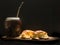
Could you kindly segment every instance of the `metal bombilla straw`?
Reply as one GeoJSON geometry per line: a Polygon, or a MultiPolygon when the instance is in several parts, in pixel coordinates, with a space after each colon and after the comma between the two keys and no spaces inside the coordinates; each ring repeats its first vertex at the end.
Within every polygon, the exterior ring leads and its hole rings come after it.
{"type": "Polygon", "coordinates": [[[17,12],[17,16],[16,17],[20,16],[19,15],[20,10],[24,2],[22,1],[19,7],[17,12]]]}

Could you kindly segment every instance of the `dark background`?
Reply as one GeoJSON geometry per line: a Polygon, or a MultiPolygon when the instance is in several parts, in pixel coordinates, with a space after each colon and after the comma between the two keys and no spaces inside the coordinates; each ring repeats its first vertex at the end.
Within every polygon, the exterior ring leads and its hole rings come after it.
{"type": "MultiPolygon", "coordinates": [[[[59,0],[23,0],[24,2],[23,7],[22,5],[21,11],[19,15],[20,19],[21,17],[22,23],[22,28],[25,29],[34,29],[32,30],[40,29],[44,30],[48,32],[50,33],[48,34],[54,33],[52,32],[56,32],[60,33],[60,4],[59,6],[60,2],[59,0]]],[[[15,17],[17,13],[17,9],[21,3],[23,1],[21,0],[1,0],[0,3],[0,35],[3,35],[4,33],[4,21],[6,17],[13,17],[11,16],[15,17]]]]}

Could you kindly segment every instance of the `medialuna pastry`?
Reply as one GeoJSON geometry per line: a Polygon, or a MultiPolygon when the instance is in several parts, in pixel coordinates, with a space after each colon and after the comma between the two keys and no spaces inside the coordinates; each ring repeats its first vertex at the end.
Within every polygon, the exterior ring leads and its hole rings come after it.
{"type": "Polygon", "coordinates": [[[32,39],[34,36],[34,31],[30,30],[25,30],[21,33],[20,38],[28,39],[32,39]]]}
{"type": "Polygon", "coordinates": [[[47,32],[46,32],[42,30],[38,30],[34,31],[30,30],[25,30],[21,33],[20,38],[25,39],[47,39],[49,37],[47,32]]]}
{"type": "Polygon", "coordinates": [[[35,37],[40,39],[41,38],[46,38],[44,39],[48,38],[48,33],[42,30],[39,30],[35,31],[35,37]]]}

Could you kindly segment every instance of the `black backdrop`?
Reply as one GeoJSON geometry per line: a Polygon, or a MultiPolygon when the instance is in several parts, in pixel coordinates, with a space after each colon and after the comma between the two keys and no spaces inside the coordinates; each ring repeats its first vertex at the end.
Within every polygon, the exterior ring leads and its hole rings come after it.
{"type": "MultiPolygon", "coordinates": [[[[25,29],[33,29],[33,30],[37,29],[41,29],[46,31],[50,33],[57,32],[59,32],[60,34],[60,7],[59,3],[60,3],[58,0],[24,0],[24,4],[21,9],[21,11],[19,15],[20,19],[21,18],[23,26],[22,24],[22,28],[25,29]]],[[[4,33],[4,21],[6,17],[16,16],[17,10],[17,9],[19,6],[22,0],[1,0],[0,3],[0,34],[3,35],[4,33]]]]}

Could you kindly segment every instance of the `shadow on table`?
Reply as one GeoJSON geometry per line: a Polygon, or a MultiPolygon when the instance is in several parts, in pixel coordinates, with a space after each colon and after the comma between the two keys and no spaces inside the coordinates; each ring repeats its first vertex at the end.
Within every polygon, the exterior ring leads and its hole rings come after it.
{"type": "Polygon", "coordinates": [[[13,42],[17,41],[18,42],[28,43],[33,44],[55,44],[59,42],[59,40],[47,41],[43,41],[31,40],[21,40],[11,39],[5,40],[7,39],[3,39],[0,41],[11,42],[12,41],[13,42]]]}
{"type": "MultiPolygon", "coordinates": [[[[21,40],[11,39],[5,40],[7,39],[1,39],[1,41],[8,42],[12,42],[10,41],[15,42],[15,41],[20,42],[33,44],[55,44],[60,42],[60,39],[55,40],[47,41],[43,41],[31,40],[21,40]]],[[[60,33],[54,32],[53,32],[51,36],[55,37],[59,37],[60,38],[60,33]]],[[[1,36],[0,35],[0,37],[1,37],[1,36]]]]}

